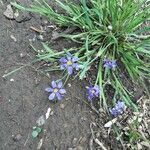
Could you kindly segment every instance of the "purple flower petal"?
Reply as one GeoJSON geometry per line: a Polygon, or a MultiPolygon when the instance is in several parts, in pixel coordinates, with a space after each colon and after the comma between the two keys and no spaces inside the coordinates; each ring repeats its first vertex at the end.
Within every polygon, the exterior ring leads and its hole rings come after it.
{"type": "Polygon", "coordinates": [[[103,68],[108,68],[108,64],[105,63],[103,66],[105,67],[103,68]]]}
{"type": "Polygon", "coordinates": [[[116,60],[113,60],[111,66],[112,64],[112,68],[115,68],[117,65],[116,60]]]}
{"type": "Polygon", "coordinates": [[[53,89],[51,88],[46,88],[45,91],[48,92],[53,92],[53,89]]]}
{"type": "Polygon", "coordinates": [[[63,84],[61,80],[58,84],[58,88],[60,88],[64,85],[63,84]]]}
{"type": "Polygon", "coordinates": [[[104,63],[108,62],[109,60],[105,58],[104,61],[104,63]]]}
{"type": "Polygon", "coordinates": [[[120,101],[118,101],[112,109],[109,109],[109,113],[110,112],[112,116],[116,117],[121,114],[123,113],[125,106],[124,102],[120,101]]]}
{"type": "Polygon", "coordinates": [[[64,64],[62,65],[60,65],[60,69],[63,70],[66,68],[64,64]]]}
{"type": "Polygon", "coordinates": [[[73,67],[71,66],[69,66],[67,70],[68,70],[68,74],[71,75],[73,72],[73,67]]]}
{"type": "Polygon", "coordinates": [[[116,65],[116,60],[112,60],[112,64],[115,65],[116,65]]]}
{"type": "Polygon", "coordinates": [[[75,68],[76,68],[78,64],[77,63],[73,63],[72,67],[75,68]]]}
{"type": "Polygon", "coordinates": [[[65,70],[63,69],[67,68],[67,64],[65,63],[60,65],[61,70],[65,70]]]}
{"type": "Polygon", "coordinates": [[[94,94],[96,96],[94,97],[99,97],[99,92],[98,92],[94,94]]]}
{"type": "Polygon", "coordinates": [[[71,61],[72,57],[68,55],[67,56],[68,61],[71,61]]]}
{"type": "Polygon", "coordinates": [[[94,85],[95,95],[97,98],[99,93],[100,89],[99,91],[99,86],[97,84],[95,87],[94,85]]]}
{"type": "Polygon", "coordinates": [[[103,66],[104,68],[115,69],[117,65],[116,62],[116,60],[103,59],[105,60],[102,62],[104,62],[103,66]]]}
{"type": "Polygon", "coordinates": [[[119,100],[115,106],[116,109],[124,109],[125,105],[124,102],[120,101],[119,100]]]}
{"type": "Polygon", "coordinates": [[[87,90],[88,100],[92,100],[94,97],[98,97],[100,92],[99,86],[97,85],[93,86],[95,87],[89,86],[91,87],[87,87],[87,90]]]}
{"type": "Polygon", "coordinates": [[[61,62],[60,67],[61,70],[67,69],[69,75],[71,75],[73,73],[73,69],[79,70],[79,66],[77,62],[78,61],[78,57],[73,57],[71,53],[67,53],[66,58],[62,57],[59,61],[61,62]]]}
{"type": "Polygon", "coordinates": [[[62,89],[63,84],[62,81],[58,82],[58,83],[57,85],[56,81],[52,81],[51,85],[52,83],[51,87],[52,86],[52,88],[50,87],[45,89],[47,92],[51,92],[51,94],[49,96],[49,100],[53,100],[55,97],[56,96],[58,100],[61,100],[64,93],[65,95],[66,91],[65,89],[62,89]]]}
{"type": "Polygon", "coordinates": [[[60,58],[59,62],[60,61],[62,63],[66,63],[67,62],[67,58],[66,60],[64,57],[60,58]]]}
{"type": "Polygon", "coordinates": [[[89,95],[88,98],[89,101],[93,101],[91,100],[95,97],[93,95],[89,95]]]}
{"type": "Polygon", "coordinates": [[[114,109],[109,109],[109,111],[111,114],[112,115],[115,117],[118,115],[117,111],[113,108],[114,109]]]}
{"type": "Polygon", "coordinates": [[[51,93],[49,96],[49,100],[53,100],[55,96],[55,93],[51,93]]]}
{"type": "Polygon", "coordinates": [[[72,60],[72,62],[77,62],[78,61],[78,57],[73,57],[72,60]]]}
{"type": "Polygon", "coordinates": [[[56,94],[58,100],[61,100],[62,99],[62,95],[58,92],[56,94]]]}
{"type": "Polygon", "coordinates": [[[52,84],[52,88],[56,88],[57,86],[56,82],[54,81],[52,81],[51,86],[52,84]]]}
{"type": "Polygon", "coordinates": [[[79,65],[76,63],[75,63],[72,65],[73,67],[74,68],[77,70],[79,70],[79,65]]]}
{"type": "Polygon", "coordinates": [[[66,90],[64,89],[60,89],[59,92],[61,94],[65,94],[66,92],[66,90]]]}
{"type": "Polygon", "coordinates": [[[95,90],[99,90],[99,86],[97,85],[95,85],[94,88],[95,90]]]}
{"type": "Polygon", "coordinates": [[[70,60],[71,60],[72,56],[72,55],[69,51],[67,54],[67,59],[70,60]]]}
{"type": "Polygon", "coordinates": [[[80,69],[79,65],[77,64],[75,68],[77,71],[80,69]]]}

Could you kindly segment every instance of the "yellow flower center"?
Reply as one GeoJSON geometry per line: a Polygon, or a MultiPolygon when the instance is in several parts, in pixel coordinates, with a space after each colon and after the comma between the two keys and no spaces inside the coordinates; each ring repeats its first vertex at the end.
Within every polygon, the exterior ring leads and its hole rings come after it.
{"type": "Polygon", "coordinates": [[[68,65],[72,65],[72,61],[68,60],[70,61],[67,61],[67,65],[70,66],[68,65]]]}
{"type": "Polygon", "coordinates": [[[58,92],[58,89],[56,87],[53,91],[54,93],[58,92]]]}

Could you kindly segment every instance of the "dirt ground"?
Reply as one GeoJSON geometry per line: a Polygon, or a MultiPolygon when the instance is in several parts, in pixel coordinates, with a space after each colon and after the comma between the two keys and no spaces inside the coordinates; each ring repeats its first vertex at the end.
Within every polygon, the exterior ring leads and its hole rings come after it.
{"type": "MultiPolygon", "coordinates": [[[[53,150],[57,149],[61,150],[74,149],[84,150],[88,149],[88,145],[91,134],[89,124],[90,126],[91,121],[95,119],[95,117],[91,112],[89,108],[82,100],[86,100],[84,93],[84,85],[80,82],[76,80],[68,82],[72,85],[70,86],[66,86],[67,94],[64,99],[60,102],[56,103],[52,103],[48,101],[48,94],[44,92],[44,90],[52,80],[58,79],[60,77],[58,73],[51,73],[49,79],[43,75],[41,75],[33,69],[27,67],[5,78],[2,77],[3,75],[32,60],[33,56],[32,55],[33,53],[29,44],[29,40],[34,39],[34,44],[38,43],[40,45],[41,41],[35,38],[35,32],[29,29],[30,26],[39,27],[43,22],[43,20],[35,15],[30,16],[29,14],[26,14],[25,18],[28,18],[20,21],[12,20],[7,19],[3,14],[9,1],[4,1],[0,1],[0,130],[0,150],[36,150],[39,142],[42,137],[44,141],[41,149],[46,150],[53,150]],[[36,124],[36,120],[42,115],[46,113],[49,106],[54,113],[50,117],[45,124],[43,133],[42,133],[41,137],[34,139],[31,136],[32,129],[36,124]]],[[[58,48],[64,46],[64,42],[58,41],[60,42],[52,44],[58,48]]],[[[27,3],[29,1],[23,0],[22,3],[27,3]]]]}

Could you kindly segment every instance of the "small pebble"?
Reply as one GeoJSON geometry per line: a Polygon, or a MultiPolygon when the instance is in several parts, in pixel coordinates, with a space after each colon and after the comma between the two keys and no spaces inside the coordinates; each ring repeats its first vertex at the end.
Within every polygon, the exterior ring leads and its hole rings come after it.
{"type": "Polygon", "coordinates": [[[109,25],[108,28],[110,30],[112,30],[113,29],[111,25],[109,25]]]}
{"type": "Polygon", "coordinates": [[[37,150],[40,150],[43,144],[43,139],[40,139],[39,144],[38,142],[37,150]]]}
{"type": "Polygon", "coordinates": [[[34,127],[32,127],[33,130],[37,128],[35,125],[34,127]]]}
{"type": "Polygon", "coordinates": [[[14,35],[10,35],[10,38],[15,42],[17,42],[17,40],[15,36],[14,35]]]}
{"type": "Polygon", "coordinates": [[[14,82],[14,79],[10,79],[11,82],[14,82]]]}
{"type": "Polygon", "coordinates": [[[9,5],[11,4],[7,5],[7,9],[5,10],[3,14],[6,18],[10,19],[14,19],[14,13],[11,5],[9,5]]]}
{"type": "Polygon", "coordinates": [[[85,137],[81,137],[79,141],[80,144],[85,143],[87,140],[87,138],[85,137]]]}
{"type": "Polygon", "coordinates": [[[74,147],[77,143],[78,139],[76,138],[74,138],[72,143],[74,147]]]}
{"type": "Polygon", "coordinates": [[[20,57],[22,58],[25,57],[26,54],[24,53],[20,53],[20,57]]]}
{"type": "Polygon", "coordinates": [[[32,18],[31,17],[30,13],[26,12],[19,12],[21,13],[16,13],[18,14],[14,15],[14,20],[15,18],[16,22],[20,23],[28,21],[32,18]]]}
{"type": "Polygon", "coordinates": [[[54,28],[53,29],[57,27],[54,25],[49,25],[46,27],[50,28],[54,28]]]}
{"type": "Polygon", "coordinates": [[[77,146],[76,150],[83,150],[85,149],[81,146],[77,146]]]}
{"type": "Polygon", "coordinates": [[[137,128],[140,130],[142,130],[143,129],[141,125],[137,128]]]}
{"type": "Polygon", "coordinates": [[[44,40],[43,35],[39,35],[37,38],[42,41],[44,40]]]}
{"type": "Polygon", "coordinates": [[[96,135],[97,138],[100,137],[100,133],[98,131],[96,135]]]}
{"type": "Polygon", "coordinates": [[[137,148],[138,150],[142,150],[142,145],[139,143],[137,143],[137,148]]]}
{"type": "Polygon", "coordinates": [[[72,84],[68,83],[68,87],[71,87],[71,85],[72,84]]]}
{"type": "Polygon", "coordinates": [[[51,64],[47,64],[47,66],[51,66],[51,64]]]}
{"type": "Polygon", "coordinates": [[[64,128],[67,128],[69,126],[66,124],[64,124],[64,128]]]}
{"type": "Polygon", "coordinates": [[[22,137],[22,135],[20,134],[15,135],[17,136],[13,136],[13,140],[16,142],[20,141],[22,137]]]}
{"type": "Polygon", "coordinates": [[[45,76],[50,77],[50,74],[48,73],[45,74],[47,75],[45,76]]]}
{"type": "Polygon", "coordinates": [[[43,22],[44,24],[48,24],[48,20],[44,20],[43,22]]]}
{"type": "Polygon", "coordinates": [[[14,16],[16,19],[19,15],[19,13],[17,9],[15,13],[14,12],[14,16]]]}
{"type": "Polygon", "coordinates": [[[29,39],[29,42],[35,42],[37,37],[35,34],[34,37],[29,39]]]}
{"type": "Polygon", "coordinates": [[[60,108],[63,109],[65,108],[65,105],[64,104],[60,104],[60,108]]]}
{"type": "Polygon", "coordinates": [[[84,121],[88,120],[84,117],[81,117],[82,122],[83,121],[84,121]]]}
{"type": "Polygon", "coordinates": [[[50,113],[51,117],[54,113],[52,110],[50,113]]]}
{"type": "Polygon", "coordinates": [[[45,124],[45,116],[41,115],[43,116],[40,116],[36,122],[38,125],[39,126],[41,126],[45,124]]]}

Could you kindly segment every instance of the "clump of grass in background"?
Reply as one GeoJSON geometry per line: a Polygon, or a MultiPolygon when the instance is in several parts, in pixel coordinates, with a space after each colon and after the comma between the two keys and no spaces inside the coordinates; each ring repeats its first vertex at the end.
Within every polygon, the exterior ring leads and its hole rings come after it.
{"type": "Polygon", "coordinates": [[[124,101],[127,106],[131,106],[135,111],[137,108],[132,101],[132,97],[131,92],[125,86],[122,81],[121,75],[126,71],[128,75],[123,80],[127,81],[127,80],[131,81],[136,84],[140,83],[148,91],[144,83],[144,79],[149,79],[150,75],[150,35],[142,35],[146,31],[150,31],[149,27],[140,28],[141,24],[142,24],[150,19],[150,10],[146,0],[110,0],[89,0],[88,2],[85,0],[81,0],[79,4],[74,4],[74,2],[54,0],[57,6],[64,10],[64,14],[57,12],[44,0],[40,1],[36,0],[34,5],[29,8],[22,7],[16,3],[11,4],[19,9],[41,14],[46,17],[61,27],[74,27],[79,31],[71,35],[67,34],[60,34],[61,37],[64,37],[76,42],[80,45],[78,48],[72,49],[63,50],[63,49],[59,52],[54,51],[49,48],[44,44],[45,52],[41,54],[40,52],[38,55],[39,59],[52,62],[57,60],[67,54],[65,52],[70,52],[74,56],[79,57],[80,70],[78,73],[80,79],[83,79],[92,64],[98,63],[97,70],[97,77],[96,81],[93,81],[93,85],[99,85],[101,93],[99,98],[100,98],[100,105],[107,109],[107,105],[109,100],[107,96],[106,85],[107,87],[108,83],[115,92],[113,96],[113,103],[115,103],[118,98],[124,101]],[[109,67],[110,63],[109,63],[108,67],[104,67],[104,63],[107,58],[108,62],[115,61],[117,65],[115,69],[112,69],[109,67]]]}

